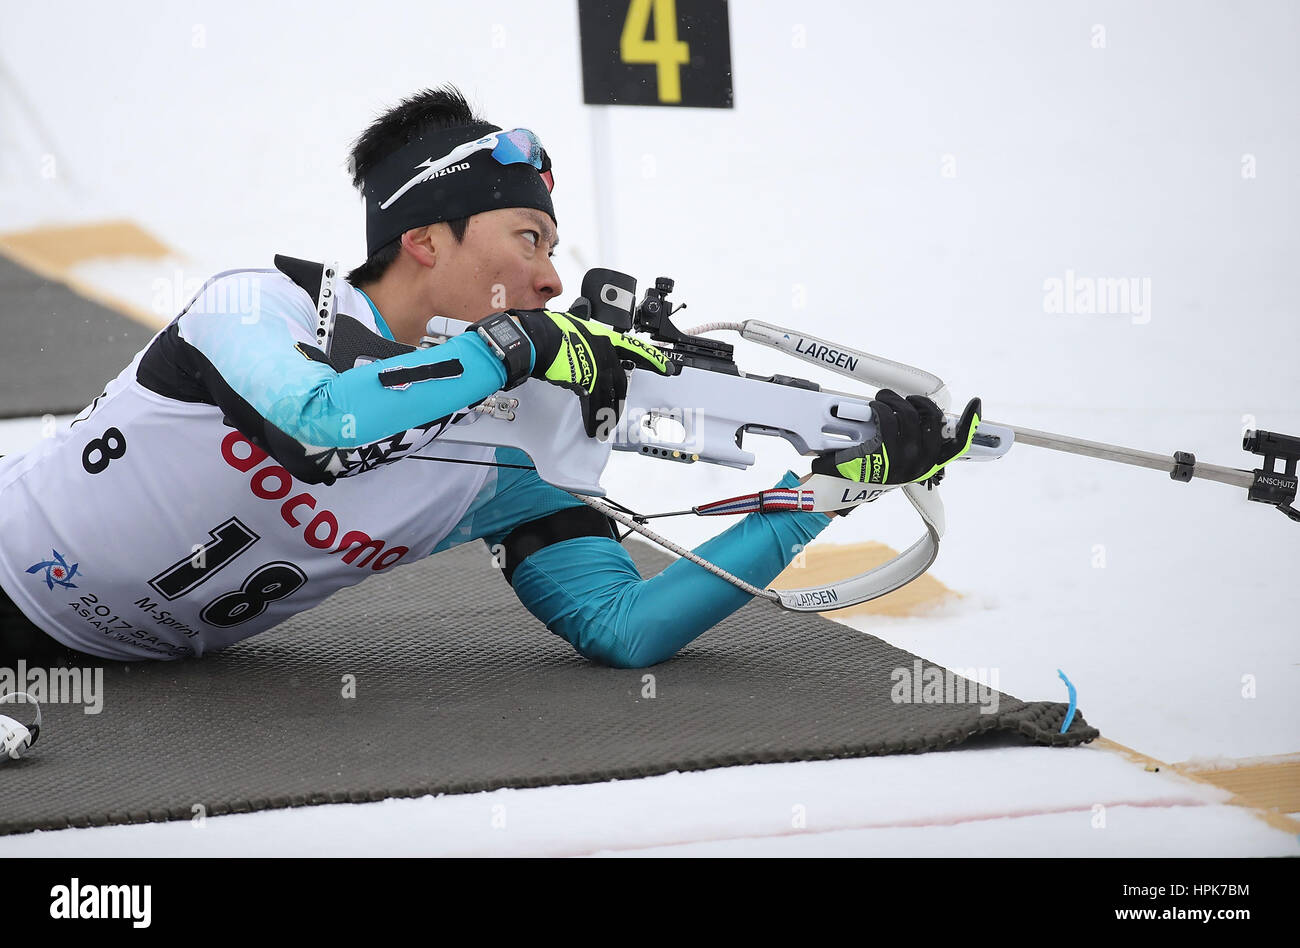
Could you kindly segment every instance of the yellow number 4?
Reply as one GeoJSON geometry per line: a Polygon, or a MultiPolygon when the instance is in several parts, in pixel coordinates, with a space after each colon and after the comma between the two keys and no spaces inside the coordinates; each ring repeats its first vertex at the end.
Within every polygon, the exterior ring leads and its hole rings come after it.
{"type": "Polygon", "coordinates": [[[680,66],[689,64],[689,48],[687,42],[677,40],[676,0],[631,0],[620,41],[621,60],[630,64],[655,64],[657,68],[658,96],[662,103],[677,103],[681,101],[680,66]],[[647,40],[652,10],[654,14],[654,40],[647,40]]]}

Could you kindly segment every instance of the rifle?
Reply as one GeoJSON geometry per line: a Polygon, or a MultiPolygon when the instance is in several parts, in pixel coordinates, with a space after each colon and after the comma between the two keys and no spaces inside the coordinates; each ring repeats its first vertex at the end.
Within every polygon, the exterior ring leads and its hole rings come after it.
{"type": "MultiPolygon", "coordinates": [[[[670,320],[676,309],[668,300],[675,281],[661,276],[637,304],[635,277],[601,268],[588,271],[582,282],[582,294],[569,310],[575,315],[604,322],[622,333],[643,332],[669,356],[672,375],[631,370],[624,410],[615,424],[604,424],[596,439],[585,436],[578,402],[570,393],[542,380],[530,380],[509,393],[496,393],[442,433],[438,441],[520,448],[530,456],[540,477],[627,527],[754,595],[795,612],[827,612],[877,598],[918,578],[934,563],[946,523],[938,486],[943,472],[926,482],[903,485],[901,490],[921,517],[926,533],[893,560],[844,581],[792,590],[759,589],[645,527],[652,517],[691,515],[709,516],[785,510],[832,511],[871,502],[893,488],[862,484],[815,473],[798,487],[763,491],[660,514],[641,514],[608,500],[600,479],[613,450],[670,463],[708,463],[746,470],[757,458],[742,445],[745,433],[785,438],[802,456],[842,448],[873,438],[876,426],[869,396],[829,389],[807,379],[780,374],[762,376],[742,372],[734,360],[734,346],[703,335],[724,330],[873,387],[926,396],[945,410],[945,436],[950,436],[958,417],[946,411],[952,401],[944,381],[932,373],[804,333],[752,319],[739,323],[711,323],[683,332],[670,320]]],[[[1192,453],[1180,451],[1169,456],[983,420],[963,461],[990,461],[1004,456],[1017,442],[1166,472],[1175,482],[1201,478],[1247,489],[1247,500],[1273,505],[1295,521],[1300,513],[1291,506],[1296,496],[1300,438],[1259,430],[1245,432],[1243,448],[1264,458],[1262,466],[1251,471],[1198,462],[1192,453]]],[[[463,330],[469,323],[435,316],[423,344],[436,344],[463,330]]]]}

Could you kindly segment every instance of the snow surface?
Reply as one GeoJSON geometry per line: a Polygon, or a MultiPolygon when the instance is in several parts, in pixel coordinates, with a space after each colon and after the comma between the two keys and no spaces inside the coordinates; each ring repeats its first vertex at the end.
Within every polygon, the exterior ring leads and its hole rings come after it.
{"type": "MultiPolygon", "coordinates": [[[[757,317],[923,366],[945,378],[957,401],[980,394],[989,419],[1228,465],[1255,466],[1239,447],[1244,427],[1300,433],[1300,331],[1294,289],[1300,183],[1298,8],[1291,4],[1143,3],[731,4],[735,110],[617,109],[608,111],[611,193],[592,193],[592,109],[582,106],[575,3],[498,2],[483,5],[380,3],[319,17],[300,4],[178,3],[26,5],[6,10],[0,46],[0,231],[54,221],[132,217],[186,256],[187,264],[84,266],[77,275],[151,310],[160,279],[180,284],[232,266],[266,266],[275,251],[355,265],[363,255],[362,210],[342,167],[348,143],[375,113],[418,88],[453,80],[498,124],[536,129],[555,159],[563,304],[575,296],[585,268],[602,265],[677,278],[680,326],[757,317]],[[1068,274],[1150,281],[1149,312],[1063,316],[1045,311],[1045,282],[1068,274]],[[602,220],[613,259],[597,259],[602,220]],[[58,53],[32,38],[58,33],[58,53]]],[[[1107,737],[1166,761],[1272,756],[1300,751],[1298,528],[1234,488],[1020,446],[995,464],[961,466],[944,483],[949,529],[933,574],[966,597],[926,618],[853,620],[855,626],[947,666],[996,669],[1000,689],[1027,699],[1065,699],[1058,667],[1078,686],[1080,708],[1107,737]]],[[[0,855],[297,853],[1234,855],[1296,853],[1297,843],[1203,785],[1144,769],[1101,749],[985,748],[920,756],[748,767],[620,782],[209,818],[201,831],[187,823],[44,833],[0,839],[0,855]],[[492,829],[493,806],[505,806],[506,829],[492,829]]],[[[782,442],[759,442],[764,452],[751,472],[676,467],[646,495],[646,460],[616,457],[605,480],[614,498],[658,511],[761,487],[807,464],[782,442]]],[[[908,544],[920,528],[907,504],[892,498],[830,525],[822,539],[908,544]]],[[[746,345],[743,368],[801,374],[843,389],[843,380],[746,345]]],[[[0,423],[0,453],[41,436],[35,421],[0,423]]],[[[669,538],[695,545],[718,526],[687,520],[661,522],[669,538]]]]}

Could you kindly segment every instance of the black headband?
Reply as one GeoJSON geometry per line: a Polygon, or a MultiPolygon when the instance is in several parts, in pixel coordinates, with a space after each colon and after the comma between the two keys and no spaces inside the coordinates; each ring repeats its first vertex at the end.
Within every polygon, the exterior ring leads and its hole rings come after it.
{"type": "Polygon", "coordinates": [[[493,158],[490,150],[479,151],[441,171],[393,199],[394,195],[431,163],[450,153],[456,147],[501,129],[493,124],[479,123],[447,129],[432,130],[388,155],[366,174],[363,187],[366,210],[367,256],[371,255],[407,230],[500,208],[525,207],[543,211],[556,220],[550,193],[538,170],[526,163],[503,165],[493,158]]]}

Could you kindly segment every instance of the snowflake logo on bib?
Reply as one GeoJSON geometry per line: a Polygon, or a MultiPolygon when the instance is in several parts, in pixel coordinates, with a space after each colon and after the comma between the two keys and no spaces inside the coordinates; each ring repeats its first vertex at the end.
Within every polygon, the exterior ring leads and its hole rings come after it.
{"type": "Polygon", "coordinates": [[[63,555],[56,550],[52,550],[52,559],[38,563],[28,568],[26,572],[32,575],[44,569],[45,573],[44,579],[49,589],[53,590],[56,585],[69,589],[78,587],[69,580],[77,573],[79,563],[69,565],[63,555]]]}

